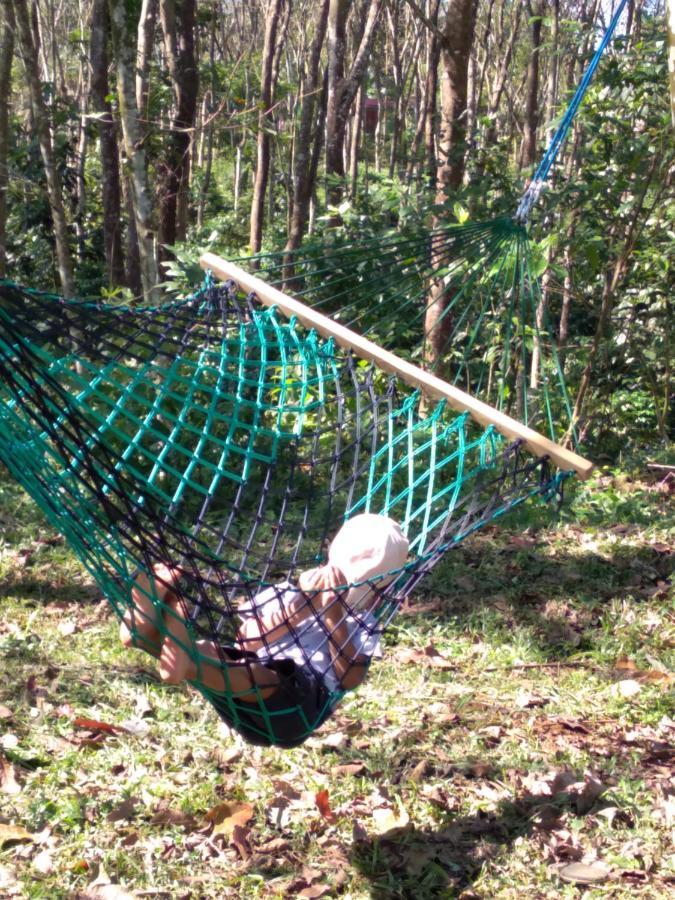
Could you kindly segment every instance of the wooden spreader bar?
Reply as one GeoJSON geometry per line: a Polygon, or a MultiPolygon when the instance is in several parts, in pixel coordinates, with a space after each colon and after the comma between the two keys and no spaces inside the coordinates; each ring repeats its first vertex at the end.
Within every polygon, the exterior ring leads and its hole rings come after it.
{"type": "Polygon", "coordinates": [[[408,384],[419,389],[429,398],[446,400],[451,407],[459,412],[467,412],[483,426],[492,425],[502,434],[511,440],[521,440],[536,457],[548,456],[556,466],[565,471],[574,470],[583,481],[592,473],[593,464],[572,451],[561,446],[505,414],[415,365],[380,347],[373,342],[271,286],[261,279],[208,251],[200,257],[200,266],[223,280],[231,280],[247,293],[254,293],[262,304],[275,307],[288,317],[296,317],[302,324],[327,338],[333,338],[338,345],[354,352],[358,357],[374,363],[381,369],[398,375],[408,384]]]}

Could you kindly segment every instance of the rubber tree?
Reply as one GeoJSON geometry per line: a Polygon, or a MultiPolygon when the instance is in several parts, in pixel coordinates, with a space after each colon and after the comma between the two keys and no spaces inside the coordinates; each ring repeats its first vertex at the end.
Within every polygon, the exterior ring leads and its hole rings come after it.
{"type": "Polygon", "coordinates": [[[264,221],[265,198],[269,176],[271,146],[270,129],[273,113],[272,107],[274,90],[275,54],[277,47],[277,35],[283,4],[291,0],[271,0],[266,16],[261,75],[261,89],[260,106],[258,119],[257,156],[250,220],[250,247],[253,254],[258,253],[261,247],[264,221]]]}
{"type": "Polygon", "coordinates": [[[319,113],[321,105],[320,97],[322,80],[321,67],[321,55],[326,33],[330,0],[322,0],[316,21],[315,29],[310,48],[306,74],[301,85],[302,100],[299,129],[296,140],[293,176],[292,201],[287,245],[286,250],[291,251],[300,246],[308,217],[310,201],[316,178],[316,165],[312,148],[323,129],[323,120],[319,113]]]}
{"type": "Polygon", "coordinates": [[[16,26],[16,35],[20,54],[23,62],[27,86],[30,94],[34,130],[38,141],[45,174],[48,198],[51,213],[58,268],[62,294],[66,297],[74,297],[74,282],[73,267],[68,235],[68,225],[65,212],[61,180],[55,157],[49,114],[45,103],[39,71],[39,60],[31,23],[31,15],[26,0],[13,0],[13,8],[16,26]]]}
{"type": "Polygon", "coordinates": [[[101,170],[101,196],[103,216],[103,234],[108,280],[111,285],[124,284],[125,279],[121,227],[121,192],[117,136],[110,99],[110,89],[108,77],[109,62],[108,45],[110,31],[107,0],[93,0],[89,57],[90,69],[90,102],[96,117],[96,125],[98,133],[101,170]]]}
{"type": "MultiPolygon", "coordinates": [[[[469,60],[472,48],[475,20],[474,0],[450,0],[443,27],[438,34],[441,49],[440,64],[441,100],[436,181],[436,204],[444,204],[461,185],[464,171],[469,60]]],[[[437,368],[441,360],[452,324],[446,310],[447,296],[443,280],[432,281],[428,295],[424,329],[425,337],[425,363],[431,369],[437,368]]],[[[434,216],[433,227],[438,227],[442,222],[434,216]]]]}
{"type": "Polygon", "coordinates": [[[520,154],[520,169],[533,167],[536,159],[537,143],[537,128],[539,121],[539,80],[540,56],[542,45],[542,30],[543,4],[538,3],[534,4],[528,2],[528,11],[530,19],[531,37],[531,50],[528,63],[527,74],[526,99],[523,136],[520,154]]]}
{"type": "Polygon", "coordinates": [[[156,255],[156,237],[153,202],[148,180],[143,135],[140,124],[136,93],[137,24],[129,9],[130,4],[122,0],[108,0],[112,39],[117,79],[117,92],[123,139],[123,166],[128,177],[131,204],[137,236],[143,293],[148,298],[154,298],[158,281],[158,267],[156,255]]]}
{"type": "Polygon", "coordinates": [[[159,167],[160,190],[160,211],[159,232],[160,258],[168,256],[166,246],[185,239],[187,223],[187,198],[191,161],[192,132],[195,124],[199,83],[198,70],[195,54],[195,28],[196,0],[160,0],[159,7],[164,43],[165,54],[174,94],[174,106],[167,149],[159,167]]]}
{"type": "MultiPolygon", "coordinates": [[[[345,75],[346,28],[348,15],[352,4],[351,0],[330,0],[328,23],[327,64],[326,151],[326,174],[345,178],[344,157],[344,142],[349,113],[365,74],[379,18],[384,0],[371,0],[366,8],[365,19],[360,41],[349,72],[345,75]]],[[[330,198],[333,203],[339,202],[341,195],[340,187],[330,191],[330,198]]]]}
{"type": "Polygon", "coordinates": [[[11,82],[14,41],[14,31],[13,10],[11,4],[1,4],[0,9],[0,278],[4,278],[6,274],[6,260],[7,256],[6,237],[7,207],[7,194],[9,179],[9,112],[12,81],[11,82]]]}

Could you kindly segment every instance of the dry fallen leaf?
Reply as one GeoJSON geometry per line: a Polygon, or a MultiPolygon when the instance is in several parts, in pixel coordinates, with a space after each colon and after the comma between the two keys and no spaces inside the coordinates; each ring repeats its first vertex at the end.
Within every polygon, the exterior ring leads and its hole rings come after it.
{"type": "Polygon", "coordinates": [[[338,766],[334,770],[336,774],[345,775],[358,776],[362,774],[366,771],[366,767],[365,763],[358,761],[338,766]]]}
{"type": "Polygon", "coordinates": [[[9,898],[14,897],[19,897],[23,895],[23,891],[16,878],[16,870],[7,866],[0,864],[0,892],[0,896],[9,898]]]}
{"type": "Polygon", "coordinates": [[[318,736],[309,740],[307,744],[313,748],[320,749],[335,750],[344,748],[347,744],[349,740],[349,736],[345,732],[337,731],[328,734],[324,736],[318,736]]]}
{"type": "Polygon", "coordinates": [[[235,826],[244,826],[249,822],[253,815],[253,807],[251,804],[238,802],[229,803],[225,802],[217,805],[207,812],[205,818],[214,825],[213,832],[213,837],[221,834],[228,838],[232,836],[235,826]]]}
{"type": "Polygon", "coordinates": [[[130,820],[135,816],[135,812],[140,802],[138,798],[134,797],[126,798],[109,812],[107,816],[108,822],[113,823],[124,820],[130,820]]]}
{"type": "Polygon", "coordinates": [[[178,810],[169,807],[165,801],[160,801],[152,816],[151,825],[169,825],[190,828],[195,825],[195,820],[193,816],[178,810]]]}
{"type": "Polygon", "coordinates": [[[242,748],[238,745],[234,745],[226,748],[219,745],[211,752],[211,757],[219,768],[228,767],[239,760],[242,756],[243,752],[242,748]]]}
{"type": "Polygon", "coordinates": [[[232,830],[231,841],[234,846],[237,850],[242,860],[247,860],[251,855],[251,848],[248,839],[250,832],[250,830],[241,826],[242,825],[235,824],[232,830]]]}
{"type": "Polygon", "coordinates": [[[597,779],[593,775],[586,774],[584,781],[575,783],[571,785],[567,788],[573,807],[578,815],[585,815],[592,808],[596,801],[605,792],[605,786],[597,779]]]}
{"type": "Polygon", "coordinates": [[[54,870],[54,864],[52,854],[49,849],[44,849],[33,858],[32,863],[34,869],[42,875],[50,875],[54,870]]]}
{"type": "Polygon", "coordinates": [[[518,708],[523,709],[542,707],[550,703],[549,699],[527,691],[523,689],[518,691],[515,700],[515,704],[518,708]]]}
{"type": "Polygon", "coordinates": [[[15,795],[21,793],[21,787],[16,780],[14,767],[4,755],[0,753],[0,791],[5,794],[10,795],[15,795]]]}
{"type": "Polygon", "coordinates": [[[320,885],[311,885],[301,889],[296,893],[294,895],[301,898],[309,898],[309,900],[316,900],[329,894],[332,893],[332,889],[330,885],[322,884],[320,885]]]}
{"type": "Polygon", "coordinates": [[[329,794],[328,790],[324,789],[316,792],[315,799],[316,805],[322,817],[329,821],[335,821],[335,816],[331,808],[329,800],[329,794]]]}
{"type": "Polygon", "coordinates": [[[73,724],[76,728],[113,735],[123,733],[124,729],[101,721],[81,717],[77,717],[73,720],[73,724]]]}
{"type": "Polygon", "coordinates": [[[33,842],[35,839],[34,835],[27,831],[23,826],[0,823],[0,848],[12,843],[29,842],[33,842]]]}
{"type": "Polygon", "coordinates": [[[632,673],[638,671],[638,666],[634,661],[626,657],[620,657],[615,663],[614,667],[617,672],[624,673],[632,673]]]}
{"type": "Polygon", "coordinates": [[[642,689],[642,685],[634,679],[622,679],[622,680],[613,685],[611,689],[612,696],[621,697],[625,699],[629,699],[640,693],[642,689]]]}
{"type": "Polygon", "coordinates": [[[410,818],[407,812],[402,807],[397,809],[388,806],[375,809],[372,813],[372,817],[375,833],[381,835],[397,829],[405,828],[410,822],[410,818]]]}
{"type": "Polygon", "coordinates": [[[87,900],[135,900],[136,894],[129,892],[121,886],[116,884],[109,883],[107,884],[89,886],[86,891],[86,895],[87,900]]]}
{"type": "Polygon", "coordinates": [[[291,843],[287,840],[283,838],[274,838],[256,847],[256,851],[259,853],[271,853],[269,854],[279,853],[290,849],[291,843]]]}

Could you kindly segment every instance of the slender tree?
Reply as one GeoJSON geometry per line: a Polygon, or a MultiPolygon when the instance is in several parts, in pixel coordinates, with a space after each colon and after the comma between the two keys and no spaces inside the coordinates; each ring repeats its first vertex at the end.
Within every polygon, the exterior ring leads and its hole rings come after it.
{"type": "Polygon", "coordinates": [[[156,254],[156,238],[153,203],[146,170],[146,159],[136,99],[136,27],[125,0],[108,0],[112,39],[117,77],[118,99],[122,127],[125,168],[128,174],[130,191],[130,199],[137,236],[143,292],[148,297],[153,297],[158,283],[158,270],[156,254]]]}
{"type": "MultiPolygon", "coordinates": [[[[443,29],[439,36],[441,48],[441,110],[439,134],[436,203],[444,204],[462,183],[465,155],[465,118],[467,109],[468,71],[475,21],[473,5],[476,0],[450,0],[443,29]]],[[[447,298],[443,280],[434,280],[430,287],[425,318],[425,361],[430,368],[435,368],[439,365],[452,325],[447,311],[447,298]]],[[[435,217],[432,224],[436,226],[440,223],[435,217]]]]}
{"type": "Polygon", "coordinates": [[[187,222],[186,202],[191,160],[192,131],[195,123],[199,82],[194,43],[196,0],[160,0],[159,8],[164,40],[164,48],[174,93],[174,111],[167,151],[160,166],[160,211],[159,232],[160,256],[166,258],[167,254],[166,248],[185,238],[187,222]]]}
{"type": "Polygon", "coordinates": [[[101,195],[103,215],[103,232],[108,280],[111,285],[120,285],[124,283],[124,262],[121,227],[121,193],[117,137],[110,99],[110,88],[108,79],[109,57],[108,51],[109,23],[107,0],[94,0],[93,4],[90,43],[90,101],[95,114],[99,141],[101,168],[101,195]]]}
{"type": "Polygon", "coordinates": [[[4,278],[6,274],[7,251],[6,240],[7,206],[7,195],[9,180],[9,114],[12,83],[12,71],[14,40],[14,31],[13,10],[11,4],[2,4],[0,8],[0,278],[4,278]]]}
{"type": "MultiPolygon", "coordinates": [[[[384,0],[371,0],[365,8],[365,19],[360,41],[349,72],[345,76],[346,24],[352,0],[330,0],[328,24],[328,85],[326,119],[326,170],[328,175],[345,176],[344,155],[345,134],[349,113],[366,70],[382,6],[384,0]]],[[[331,191],[332,202],[338,201],[342,191],[338,188],[331,191]]]]}
{"type": "Polygon", "coordinates": [[[39,72],[38,55],[31,25],[31,16],[26,0],[13,0],[13,5],[18,43],[31,100],[33,127],[37,136],[44,168],[49,202],[51,212],[61,289],[64,296],[71,298],[74,294],[74,280],[72,258],[69,244],[68,227],[64,206],[61,179],[56,163],[48,111],[45,104],[39,72]]]}
{"type": "Polygon", "coordinates": [[[261,77],[261,90],[260,107],[258,120],[257,159],[250,219],[250,246],[252,254],[259,252],[262,241],[265,199],[269,174],[271,141],[269,130],[273,114],[272,107],[274,88],[274,64],[278,27],[284,2],[290,2],[290,0],[271,0],[266,17],[261,77]]]}
{"type": "Polygon", "coordinates": [[[527,71],[526,104],[523,137],[520,155],[520,168],[528,168],[533,166],[536,158],[537,143],[536,138],[539,119],[539,81],[540,55],[542,40],[542,21],[543,5],[527,3],[531,26],[531,38],[532,42],[527,71]]]}
{"type": "Polygon", "coordinates": [[[309,207],[316,176],[316,168],[312,166],[312,148],[318,135],[322,130],[317,120],[321,105],[320,98],[322,78],[320,68],[322,48],[325,40],[330,0],[322,0],[315,26],[314,34],[310,48],[306,75],[301,87],[301,108],[300,123],[296,141],[291,214],[288,238],[286,249],[290,251],[300,246],[309,212],[309,207]]]}

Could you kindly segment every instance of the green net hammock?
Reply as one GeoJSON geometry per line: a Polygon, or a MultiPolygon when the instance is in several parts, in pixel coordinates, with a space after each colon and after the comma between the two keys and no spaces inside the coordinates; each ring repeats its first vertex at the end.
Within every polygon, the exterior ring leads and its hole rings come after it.
{"type": "MultiPolygon", "coordinates": [[[[451,545],[532,495],[557,496],[568,472],[554,470],[545,457],[532,457],[520,442],[509,443],[491,426],[483,427],[441,402],[421,416],[418,392],[295,322],[282,321],[276,311],[226,285],[207,283],[190,299],[154,307],[128,308],[61,299],[6,283],[0,285],[0,457],[68,540],[127,626],[137,646],[157,652],[167,634],[192,662],[191,679],[227,721],[253,741],[290,746],[303,740],[325,719],[344,693],[342,682],[325,690],[326,673],[340,656],[346,670],[359,661],[351,643],[331,647],[331,654],[289,665],[286,650],[274,641],[265,602],[283,610],[288,584],[296,584],[300,573],[325,561],[328,544],[344,521],[365,513],[386,515],[400,525],[409,542],[409,557],[394,570],[368,580],[368,614],[350,605],[351,584],[339,585],[332,598],[330,621],[347,621],[375,640],[402,600],[451,545]],[[241,634],[243,609],[255,622],[264,650],[251,653],[241,634]],[[271,700],[260,673],[262,657],[275,685],[271,700]],[[319,687],[302,676],[309,665],[319,687]]],[[[289,628],[295,647],[302,647],[304,632],[328,631],[327,618],[317,613],[317,591],[296,592],[297,621],[289,628]]]]}
{"type": "MultiPolygon", "coordinates": [[[[400,604],[449,549],[480,527],[534,496],[557,499],[573,469],[587,476],[590,464],[554,443],[569,430],[569,409],[524,224],[585,89],[586,77],[513,219],[451,227],[420,235],[386,237],[366,252],[352,244],[329,248],[328,256],[272,255],[250,263],[263,278],[301,296],[315,308],[289,306],[286,296],[217,260],[213,270],[234,280],[217,286],[209,276],[195,295],[156,306],[123,307],[61,298],[0,281],[0,458],[71,544],[122,620],[129,643],[155,654],[172,678],[190,680],[230,724],[255,743],[294,746],[310,735],[365,673],[380,635],[400,604]],[[388,522],[406,548],[393,566],[367,569],[351,580],[330,556],[344,529],[354,522],[388,522]],[[433,343],[445,382],[413,368],[420,355],[419,321],[429,322],[427,297],[433,292],[444,301],[425,339],[433,343]],[[339,332],[347,324],[378,341],[364,349],[362,337],[339,332]],[[394,346],[398,356],[383,361],[379,347],[394,346]],[[497,408],[477,403],[457,389],[458,385],[497,408]]],[[[623,0],[589,68],[590,75],[617,22],[623,0]]]]}

